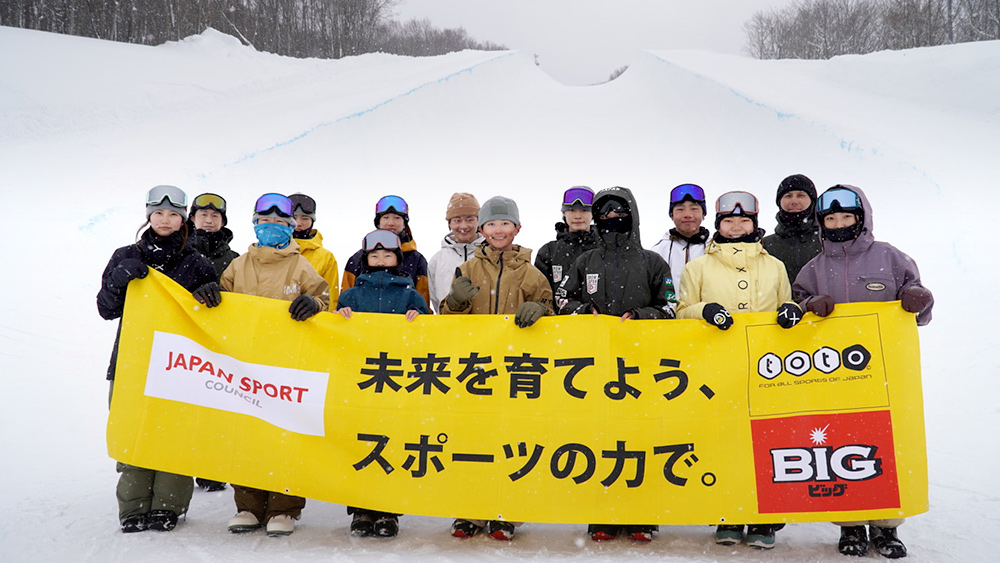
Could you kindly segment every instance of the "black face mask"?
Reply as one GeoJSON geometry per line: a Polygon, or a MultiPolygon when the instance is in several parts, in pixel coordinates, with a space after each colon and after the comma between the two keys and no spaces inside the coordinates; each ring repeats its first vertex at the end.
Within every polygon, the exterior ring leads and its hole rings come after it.
{"type": "Polygon", "coordinates": [[[814,208],[812,205],[805,210],[797,212],[787,212],[783,210],[779,210],[779,221],[784,225],[788,227],[795,227],[800,226],[806,223],[810,217],[814,216],[814,208]]]}
{"type": "Polygon", "coordinates": [[[627,233],[631,231],[632,227],[632,219],[630,215],[611,218],[597,218],[596,223],[597,227],[600,232],[619,233],[627,233]]]}
{"type": "Polygon", "coordinates": [[[858,234],[858,225],[849,226],[837,229],[828,229],[824,227],[822,230],[823,238],[832,242],[846,242],[855,239],[858,234]]]}

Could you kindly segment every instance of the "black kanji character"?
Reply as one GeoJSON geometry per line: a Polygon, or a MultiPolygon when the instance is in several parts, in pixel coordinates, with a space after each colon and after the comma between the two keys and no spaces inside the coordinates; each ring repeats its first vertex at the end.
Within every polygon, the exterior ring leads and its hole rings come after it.
{"type": "MultiPolygon", "coordinates": [[[[656,382],[660,382],[666,379],[676,378],[678,381],[676,387],[669,392],[663,395],[668,401],[678,397],[687,389],[688,383],[688,375],[683,371],[676,369],[655,374],[654,378],[656,382]]],[[[680,361],[669,359],[661,359],[660,364],[663,367],[677,368],[680,367],[680,361]]]]}
{"type": "MultiPolygon", "coordinates": [[[[531,456],[525,465],[520,469],[509,475],[509,477],[513,482],[528,474],[536,465],[539,460],[544,448],[544,447],[535,443],[531,456]]],[[[528,457],[526,442],[518,442],[518,457],[528,457]]],[[[514,453],[513,449],[509,444],[505,444],[503,447],[507,460],[514,457],[514,453]]]]}
{"type": "Polygon", "coordinates": [[[376,393],[383,393],[384,386],[388,385],[393,391],[397,391],[402,387],[391,378],[403,376],[403,370],[399,370],[387,369],[391,366],[401,366],[403,361],[395,359],[389,359],[386,352],[380,352],[379,358],[366,358],[366,365],[378,366],[374,369],[361,369],[360,373],[364,375],[369,375],[373,377],[357,384],[361,390],[366,389],[374,384],[376,393]]]}
{"type": "Polygon", "coordinates": [[[511,375],[510,388],[510,398],[516,398],[519,392],[525,392],[528,399],[535,399],[541,396],[541,375],[548,371],[543,365],[549,362],[548,358],[533,357],[525,353],[520,356],[507,356],[503,359],[510,364],[505,367],[511,375]]]}
{"type": "Polygon", "coordinates": [[[630,374],[635,374],[639,373],[639,367],[625,367],[625,358],[617,357],[618,371],[617,380],[608,382],[604,387],[604,391],[607,396],[614,400],[623,400],[627,394],[637,398],[642,394],[640,390],[626,383],[626,376],[630,374]]]}
{"type": "Polygon", "coordinates": [[[360,441],[376,442],[374,449],[362,460],[352,466],[358,471],[370,465],[373,461],[378,463],[386,474],[393,472],[395,468],[384,458],[381,455],[389,440],[389,436],[370,434],[363,434],[359,433],[356,438],[360,441]]]}
{"type": "Polygon", "coordinates": [[[451,389],[443,383],[440,379],[451,377],[450,372],[445,369],[451,357],[436,357],[434,353],[430,353],[426,358],[412,358],[412,362],[417,370],[408,373],[408,378],[416,378],[415,382],[406,387],[408,392],[412,392],[416,389],[422,387],[422,394],[426,395],[430,395],[435,387],[444,395],[451,389]]]}
{"type": "Polygon", "coordinates": [[[611,473],[601,482],[605,487],[609,487],[617,480],[624,468],[625,459],[636,459],[636,470],[634,478],[626,481],[627,487],[632,488],[639,487],[642,483],[644,479],[644,472],[646,452],[639,450],[634,450],[630,451],[625,449],[625,441],[617,441],[616,450],[602,450],[602,458],[615,458],[615,464],[611,473]]]}
{"type": "Polygon", "coordinates": [[[570,443],[559,447],[553,453],[550,464],[550,469],[553,476],[559,479],[563,479],[569,476],[574,470],[578,453],[586,459],[586,466],[580,474],[573,478],[575,483],[580,484],[588,480],[594,475],[596,466],[596,457],[593,451],[588,447],[582,444],[576,443],[570,443]],[[560,467],[560,463],[565,457],[565,463],[563,467],[560,467]]]}
{"type": "Polygon", "coordinates": [[[586,367],[595,365],[594,358],[569,358],[565,359],[558,359],[554,360],[554,367],[571,366],[563,381],[564,388],[568,394],[578,399],[582,399],[586,396],[587,392],[576,388],[573,384],[573,378],[586,367]]]}
{"type": "Polygon", "coordinates": [[[481,365],[488,365],[492,360],[492,356],[479,357],[478,352],[472,352],[468,358],[460,358],[459,363],[465,365],[463,372],[456,377],[457,381],[466,382],[467,377],[469,380],[466,384],[466,389],[471,395],[489,396],[493,394],[493,389],[482,387],[486,385],[488,378],[498,376],[496,369],[485,370],[481,365]]]}

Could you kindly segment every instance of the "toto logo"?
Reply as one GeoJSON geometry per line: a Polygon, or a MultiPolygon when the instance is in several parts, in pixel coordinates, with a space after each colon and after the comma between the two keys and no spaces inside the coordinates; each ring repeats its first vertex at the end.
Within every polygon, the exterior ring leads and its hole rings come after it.
{"type": "Polygon", "coordinates": [[[802,376],[814,368],[825,374],[830,374],[841,367],[855,371],[861,371],[867,367],[871,359],[871,354],[863,345],[857,344],[844,349],[841,353],[825,345],[812,354],[802,351],[794,351],[783,358],[773,353],[767,353],[758,360],[758,374],[768,380],[775,378],[785,372],[797,377],[802,376]]]}

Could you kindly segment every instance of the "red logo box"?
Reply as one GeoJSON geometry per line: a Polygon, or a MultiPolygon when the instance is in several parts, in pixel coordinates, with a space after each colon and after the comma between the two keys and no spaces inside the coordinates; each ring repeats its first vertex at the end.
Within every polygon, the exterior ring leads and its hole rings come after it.
{"type": "Polygon", "coordinates": [[[757,489],[759,513],[842,511],[894,508],[900,507],[897,473],[890,411],[881,411],[800,416],[751,421],[757,489]]]}

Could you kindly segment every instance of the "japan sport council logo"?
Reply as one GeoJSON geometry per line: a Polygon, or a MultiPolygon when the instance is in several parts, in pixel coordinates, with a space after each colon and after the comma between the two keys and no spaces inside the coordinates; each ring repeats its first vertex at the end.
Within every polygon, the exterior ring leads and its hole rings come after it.
{"type": "Polygon", "coordinates": [[[767,513],[864,510],[899,508],[900,502],[891,418],[888,410],[881,411],[798,416],[751,421],[759,513],[767,513]]]}

